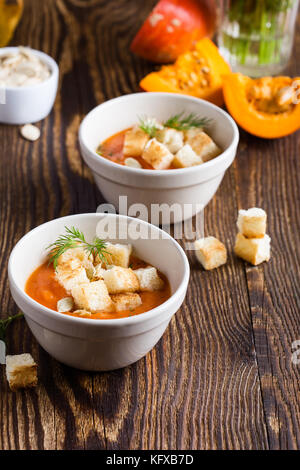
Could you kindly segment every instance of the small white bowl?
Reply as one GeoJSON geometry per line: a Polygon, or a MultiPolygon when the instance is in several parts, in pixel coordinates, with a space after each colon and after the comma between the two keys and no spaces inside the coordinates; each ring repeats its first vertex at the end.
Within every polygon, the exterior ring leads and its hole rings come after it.
{"type": "MultiPolygon", "coordinates": [[[[175,312],[179,309],[186,295],[190,272],[188,260],[180,245],[170,236],[156,227],[137,219],[111,214],[81,214],[53,220],[34,229],[27,234],[17,243],[10,256],[8,270],[10,289],[15,302],[24,313],[28,325],[40,345],[52,356],[59,361],[75,368],[86,370],[111,370],[124,367],[140,359],[151,350],[163,334],[175,312]],[[172,295],[165,303],[145,313],[127,318],[110,320],[95,320],[68,316],[46,308],[27,295],[24,290],[27,279],[34,270],[46,260],[45,248],[65,231],[65,226],[75,226],[86,234],[87,239],[91,239],[95,236],[97,224],[105,217],[110,221],[115,221],[124,228],[131,227],[132,232],[151,229],[157,239],[127,239],[134,245],[135,254],[156,267],[167,276],[170,283],[172,295]]],[[[115,238],[110,241],[124,243],[124,239],[115,238]]],[[[98,227],[97,236],[101,235],[98,227]]]]}
{"type": "Polygon", "coordinates": [[[218,107],[206,101],[183,95],[168,93],[138,93],[124,96],[110,100],[94,108],[85,118],[80,126],[79,137],[80,145],[83,158],[92,171],[97,185],[106,200],[119,210],[119,195],[125,195],[128,199],[128,206],[138,203],[143,203],[151,213],[151,204],[179,204],[181,209],[173,215],[175,222],[189,218],[206,206],[215,193],[227,169],[235,158],[239,137],[237,125],[227,113],[218,107]],[[139,116],[146,115],[164,121],[173,115],[183,111],[190,113],[195,113],[211,120],[207,129],[209,134],[224,151],[221,155],[203,164],[184,169],[162,170],[155,170],[135,169],[120,165],[98,155],[96,149],[100,143],[114,134],[132,126],[138,122],[139,116]],[[190,210],[185,217],[184,204],[188,205],[190,210]]]}
{"type": "MultiPolygon", "coordinates": [[[[20,87],[9,87],[1,88],[0,91],[2,100],[0,102],[0,123],[15,124],[19,125],[29,123],[34,123],[43,119],[51,112],[56,96],[58,84],[59,70],[57,63],[49,55],[37,50],[31,49],[31,52],[36,55],[49,67],[51,74],[48,79],[35,85],[20,87]],[[1,103],[4,95],[5,103],[1,103]]],[[[0,56],[9,53],[15,53],[19,51],[17,47],[0,48],[0,56]]]]}

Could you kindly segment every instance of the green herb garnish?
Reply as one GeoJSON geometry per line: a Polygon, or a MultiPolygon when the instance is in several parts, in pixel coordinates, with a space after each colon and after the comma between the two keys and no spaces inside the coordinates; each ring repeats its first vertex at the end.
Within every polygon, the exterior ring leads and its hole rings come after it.
{"type": "Polygon", "coordinates": [[[8,318],[1,320],[0,321],[0,340],[4,341],[5,343],[6,333],[7,327],[8,327],[10,323],[19,318],[21,318],[24,316],[22,312],[21,312],[16,315],[12,316],[9,316],[8,318]]]}
{"type": "Polygon", "coordinates": [[[58,268],[57,267],[59,257],[68,250],[74,248],[82,247],[88,254],[88,255],[99,256],[100,260],[107,263],[106,255],[110,254],[105,248],[107,242],[97,237],[95,237],[92,243],[88,243],[85,239],[84,234],[79,230],[74,227],[69,228],[65,226],[66,234],[59,236],[56,241],[48,246],[47,249],[50,249],[50,257],[49,264],[53,263],[54,269],[58,268]]]}
{"type": "Polygon", "coordinates": [[[182,112],[169,118],[164,124],[165,127],[173,128],[180,131],[186,131],[193,128],[202,128],[206,126],[210,120],[207,118],[203,118],[193,113],[187,114],[182,112]]]}
{"type": "Polygon", "coordinates": [[[139,117],[139,122],[140,120],[139,127],[140,129],[150,136],[150,138],[154,138],[156,134],[159,129],[159,126],[157,122],[154,118],[144,117],[139,117]]]}

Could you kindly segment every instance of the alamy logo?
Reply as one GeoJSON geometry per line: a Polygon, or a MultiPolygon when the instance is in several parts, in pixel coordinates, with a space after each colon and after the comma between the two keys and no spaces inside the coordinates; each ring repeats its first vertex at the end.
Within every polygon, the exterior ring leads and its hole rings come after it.
{"type": "MultiPolygon", "coordinates": [[[[119,196],[119,214],[128,216],[133,218],[133,220],[105,217],[97,224],[97,235],[101,238],[107,238],[123,240],[129,239],[133,240],[144,239],[156,240],[154,239],[168,238],[167,233],[177,240],[184,240],[186,250],[194,250],[194,240],[204,237],[204,214],[203,205],[198,203],[192,204],[151,204],[150,210],[143,204],[137,203],[127,207],[127,196],[119,196]],[[153,225],[162,227],[162,231],[155,230],[153,227],[143,224],[138,223],[139,219],[149,222],[153,225]],[[180,221],[174,224],[174,220],[180,221]]],[[[101,204],[97,209],[97,213],[110,214],[117,214],[116,208],[111,204],[101,204]]]]}

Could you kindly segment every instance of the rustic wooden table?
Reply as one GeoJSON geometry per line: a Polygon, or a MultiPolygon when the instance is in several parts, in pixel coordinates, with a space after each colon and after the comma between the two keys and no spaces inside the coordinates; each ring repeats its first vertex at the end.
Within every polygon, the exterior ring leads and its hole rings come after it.
{"type": "MultiPolygon", "coordinates": [[[[39,365],[39,386],[33,391],[11,393],[1,367],[0,417],[0,449],[300,449],[300,406],[299,367],[291,362],[292,343],[300,337],[299,302],[299,210],[300,194],[298,153],[300,141],[300,132],[290,137],[273,141],[263,141],[242,132],[237,159],[226,175],[218,192],[205,211],[205,234],[214,234],[230,246],[234,243],[237,209],[255,206],[264,207],[269,215],[268,231],[272,238],[272,259],[259,267],[250,267],[230,253],[227,265],[212,272],[205,272],[190,258],[192,272],[187,298],[159,343],[146,357],[130,367],[109,373],[85,373],[61,365],[40,348],[22,319],[9,330],[8,343],[10,353],[31,352],[39,365]]],[[[121,0],[25,0],[25,11],[13,44],[25,44],[47,52],[58,61],[60,68],[60,87],[53,112],[40,126],[43,137],[34,144],[21,139],[18,127],[0,125],[0,154],[1,316],[18,312],[8,289],[7,262],[12,247],[27,231],[44,222],[67,214],[93,212],[103,200],[79,154],[77,134],[80,121],[89,110],[102,101],[138,90],[138,81],[153,67],[129,53],[130,40],[155,1],[121,0]]],[[[289,72],[294,75],[299,74],[300,32],[298,27],[294,56],[289,72]]]]}

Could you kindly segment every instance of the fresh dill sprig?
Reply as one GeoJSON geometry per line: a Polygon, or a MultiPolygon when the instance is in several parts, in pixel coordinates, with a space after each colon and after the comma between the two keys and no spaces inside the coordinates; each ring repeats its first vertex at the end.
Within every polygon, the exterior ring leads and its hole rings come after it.
{"type": "Polygon", "coordinates": [[[5,342],[6,333],[7,327],[8,327],[10,323],[19,318],[21,318],[24,316],[22,312],[21,312],[16,315],[12,316],[9,316],[8,318],[1,320],[0,321],[0,340],[4,341],[5,342]]]}
{"type": "Polygon", "coordinates": [[[206,126],[210,120],[207,118],[203,118],[193,113],[185,114],[185,112],[182,112],[169,118],[164,124],[165,127],[173,128],[179,131],[184,131],[188,130],[192,128],[202,128],[206,126]]]}
{"type": "Polygon", "coordinates": [[[88,255],[99,256],[101,261],[106,262],[106,256],[110,253],[105,249],[106,245],[106,242],[98,237],[95,237],[92,243],[88,243],[85,239],[84,234],[79,230],[74,227],[69,228],[65,226],[66,233],[58,237],[55,242],[51,244],[46,248],[50,250],[50,257],[49,264],[53,263],[54,269],[58,268],[57,267],[59,257],[68,250],[72,248],[82,247],[88,254],[88,255]]]}
{"type": "Polygon", "coordinates": [[[154,118],[145,117],[143,116],[144,117],[139,117],[139,128],[144,131],[144,132],[150,136],[150,138],[154,138],[155,137],[158,130],[159,130],[159,126],[157,122],[154,118]]]}

